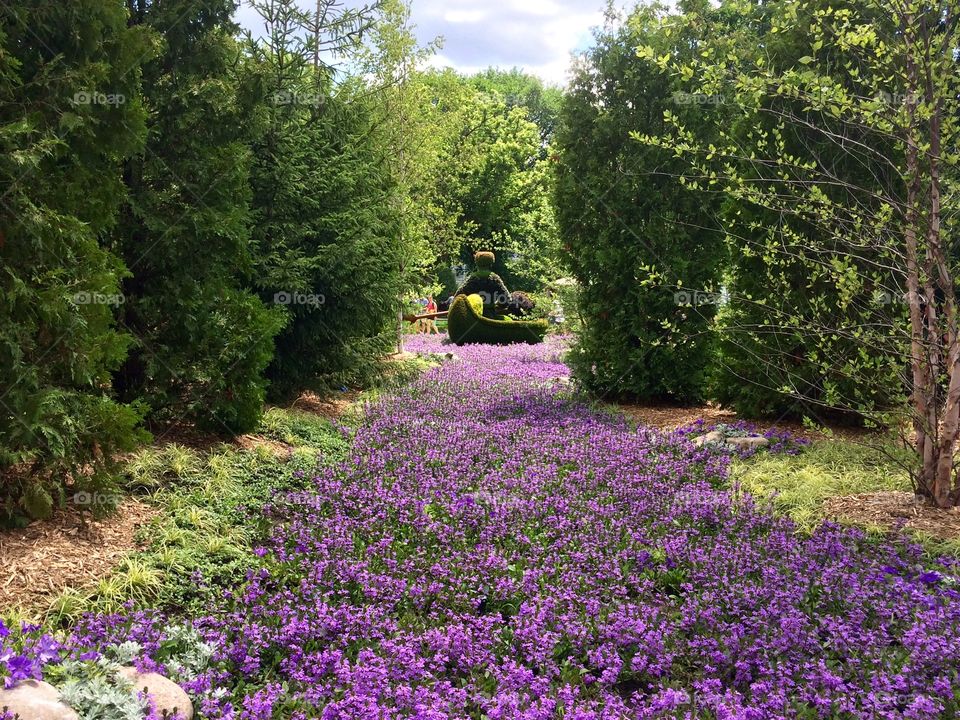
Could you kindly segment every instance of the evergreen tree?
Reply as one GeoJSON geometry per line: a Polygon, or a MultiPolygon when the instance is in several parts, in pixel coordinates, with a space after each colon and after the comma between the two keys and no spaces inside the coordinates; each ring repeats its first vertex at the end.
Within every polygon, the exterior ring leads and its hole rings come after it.
{"type": "Polygon", "coordinates": [[[113,309],[123,304],[118,279],[126,272],[119,258],[103,248],[99,241],[114,224],[124,190],[121,178],[121,162],[143,146],[144,112],[139,100],[140,64],[153,53],[149,36],[128,27],[124,7],[114,0],[72,0],[68,3],[23,0],[0,4],[0,276],[0,523],[24,516],[47,516],[57,500],[62,502],[65,483],[71,482],[75,491],[96,487],[108,477],[112,453],[129,449],[142,437],[136,429],[141,413],[133,406],[119,404],[110,396],[109,375],[123,359],[130,339],[114,328],[113,309]]]}
{"type": "Polygon", "coordinates": [[[144,96],[149,110],[147,147],[143,155],[129,162],[126,175],[131,197],[116,238],[131,274],[124,285],[123,323],[138,339],[116,382],[126,397],[144,397],[157,421],[195,420],[211,431],[245,432],[257,426],[267,386],[264,371],[272,357],[274,337],[281,325],[280,313],[266,307],[255,294],[246,289],[252,267],[250,250],[248,114],[235,69],[240,54],[231,17],[237,6],[232,0],[153,0],[134,3],[132,22],[152,29],[163,40],[162,53],[144,69],[144,96]]]}
{"type": "Polygon", "coordinates": [[[379,361],[396,343],[396,319],[406,276],[401,214],[403,205],[389,166],[390,149],[383,146],[374,109],[378,96],[360,79],[345,78],[334,84],[334,69],[324,62],[330,55],[356,52],[361,35],[374,22],[369,12],[344,11],[334,2],[321,3],[316,13],[304,13],[291,1],[256,3],[268,29],[265,39],[249,41],[249,69],[258,79],[266,98],[264,130],[255,143],[252,176],[257,278],[263,297],[283,307],[289,321],[277,340],[277,355],[268,372],[275,395],[282,396],[301,389],[333,387],[362,380],[379,371],[379,361]]]}

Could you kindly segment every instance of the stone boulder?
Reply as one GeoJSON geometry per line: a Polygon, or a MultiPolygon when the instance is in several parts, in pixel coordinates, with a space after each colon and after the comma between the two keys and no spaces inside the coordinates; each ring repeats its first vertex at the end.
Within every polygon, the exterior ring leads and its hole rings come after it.
{"type": "Polygon", "coordinates": [[[8,712],[25,720],[79,720],[78,714],[72,709],[59,701],[59,691],[51,685],[42,681],[28,680],[19,683],[10,689],[4,689],[0,686],[0,711],[6,708],[8,712]]]}
{"type": "Polygon", "coordinates": [[[139,692],[146,690],[147,695],[151,698],[160,714],[165,711],[172,715],[176,711],[181,720],[192,720],[194,713],[192,703],[185,691],[172,681],[165,677],[156,673],[139,673],[134,667],[125,667],[120,670],[120,674],[132,683],[135,691],[139,692]]]}
{"type": "Polygon", "coordinates": [[[704,435],[696,437],[693,441],[693,444],[697,447],[702,447],[707,444],[722,444],[724,441],[724,436],[722,432],[718,431],[712,431],[704,435]]]}
{"type": "Polygon", "coordinates": [[[768,438],[760,436],[750,436],[748,437],[733,437],[727,439],[727,443],[736,449],[744,451],[755,450],[768,446],[770,442],[768,438]]]}

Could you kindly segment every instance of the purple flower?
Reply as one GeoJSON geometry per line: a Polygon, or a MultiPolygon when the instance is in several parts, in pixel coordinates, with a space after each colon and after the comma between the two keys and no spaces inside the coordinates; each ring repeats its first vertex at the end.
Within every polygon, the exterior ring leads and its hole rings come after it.
{"type": "MultiPolygon", "coordinates": [[[[351,450],[344,462],[316,467],[295,492],[277,495],[262,511],[266,535],[254,540],[255,565],[231,587],[211,586],[209,616],[192,619],[193,628],[214,651],[212,664],[184,683],[200,715],[221,720],[401,718],[452,720],[481,716],[503,720],[589,720],[703,716],[756,720],[821,716],[933,720],[954,700],[960,663],[960,598],[930,567],[955,577],[957,561],[930,562],[923,549],[904,540],[874,542],[861,531],[826,522],[809,535],[748,494],[726,490],[733,455],[690,445],[690,432],[665,433],[632,425],[622,416],[598,411],[566,383],[565,341],[551,338],[543,346],[462,347],[454,360],[368,405],[349,437],[351,450]]],[[[181,643],[165,634],[171,621],[158,612],[129,609],[118,615],[85,617],[74,630],[65,652],[80,658],[127,640],[144,648],[135,667],[163,671],[181,643]]],[[[410,338],[409,349],[443,355],[449,349],[434,338],[410,338]]],[[[794,450],[802,444],[770,432],[772,450],[794,450]]],[[[23,654],[39,654],[41,640],[28,640],[23,654]]],[[[756,432],[738,423],[729,432],[756,432]]]]}
{"type": "Polygon", "coordinates": [[[33,659],[25,655],[18,655],[9,659],[6,663],[8,676],[5,680],[5,687],[8,689],[13,687],[21,681],[29,679],[39,679],[39,670],[33,659]]]}
{"type": "Polygon", "coordinates": [[[45,664],[53,662],[59,662],[61,645],[49,635],[43,635],[34,649],[37,659],[41,664],[45,664]]]}

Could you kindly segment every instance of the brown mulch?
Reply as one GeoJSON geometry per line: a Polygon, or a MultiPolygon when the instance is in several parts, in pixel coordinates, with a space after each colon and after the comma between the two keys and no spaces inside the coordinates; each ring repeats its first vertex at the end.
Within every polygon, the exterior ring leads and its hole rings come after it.
{"type": "MultiPolygon", "coordinates": [[[[230,438],[224,434],[217,434],[199,429],[189,422],[183,421],[176,424],[148,428],[154,437],[152,444],[158,447],[174,444],[180,445],[202,453],[213,451],[225,442],[229,442],[230,438]]],[[[131,453],[120,458],[131,458],[135,453],[131,453]]]]}
{"type": "Polygon", "coordinates": [[[294,450],[293,446],[277,440],[258,435],[250,434],[245,434],[234,439],[234,444],[242,450],[247,451],[254,451],[260,448],[266,448],[269,452],[278,457],[284,457],[290,454],[294,450]]]}
{"type": "Polygon", "coordinates": [[[712,406],[690,407],[676,407],[667,405],[631,404],[618,404],[619,409],[631,419],[641,425],[662,430],[672,430],[682,426],[691,424],[701,419],[710,424],[734,422],[737,418],[735,413],[712,406]]]}
{"type": "MultiPolygon", "coordinates": [[[[702,419],[708,424],[731,423],[742,419],[734,412],[714,405],[692,406],[674,406],[658,404],[617,403],[617,407],[632,420],[642,425],[668,431],[691,424],[702,419]]],[[[822,433],[808,429],[800,421],[784,420],[773,422],[759,420],[751,422],[762,430],[774,427],[781,430],[787,430],[797,437],[812,440],[824,439],[828,437],[822,433]]],[[[834,437],[853,441],[862,440],[872,435],[873,431],[856,427],[840,425],[834,425],[829,427],[834,437]]]]}
{"type": "Polygon", "coordinates": [[[931,507],[919,501],[912,492],[885,491],[858,495],[830,498],[824,504],[824,512],[827,517],[861,525],[872,525],[891,530],[908,530],[919,531],[942,540],[960,540],[960,508],[945,510],[931,507]]]}
{"type": "Polygon", "coordinates": [[[360,393],[354,390],[349,390],[335,396],[321,397],[311,392],[303,393],[290,405],[290,409],[303,411],[319,415],[330,420],[338,420],[350,410],[351,406],[356,403],[360,393]]]}
{"type": "Polygon", "coordinates": [[[85,526],[76,512],[58,512],[50,520],[34,522],[26,528],[0,532],[0,611],[15,608],[28,612],[41,612],[47,609],[52,600],[65,589],[88,586],[109,575],[123,557],[139,547],[135,539],[136,530],[150,521],[159,511],[138,501],[129,499],[121,503],[115,514],[97,522],[88,518],[85,526]]]}

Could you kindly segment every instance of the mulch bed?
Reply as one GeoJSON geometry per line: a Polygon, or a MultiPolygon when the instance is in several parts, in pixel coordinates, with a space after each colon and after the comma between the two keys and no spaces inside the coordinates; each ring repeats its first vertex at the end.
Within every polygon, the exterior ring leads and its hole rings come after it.
{"type": "Polygon", "coordinates": [[[356,402],[360,394],[358,391],[349,390],[334,396],[322,397],[308,392],[301,395],[291,404],[290,409],[316,414],[331,420],[337,420],[347,413],[356,402]]]}
{"type": "Polygon", "coordinates": [[[850,496],[829,498],[824,504],[824,512],[827,517],[860,525],[875,525],[892,531],[907,530],[918,531],[942,540],[960,540],[960,508],[944,510],[931,507],[919,501],[913,493],[908,492],[886,491],[850,496]]]}
{"type": "MultiPolygon", "coordinates": [[[[721,423],[732,423],[741,419],[735,412],[712,405],[692,406],[675,406],[656,404],[617,403],[616,407],[636,423],[663,430],[671,430],[691,424],[702,419],[709,425],[721,423]]],[[[759,420],[751,422],[762,431],[771,428],[790,431],[796,437],[811,440],[825,439],[827,436],[822,433],[808,429],[800,422],[792,420],[781,420],[773,422],[759,420]]],[[[870,437],[875,432],[862,428],[840,425],[830,426],[832,437],[856,441],[870,437]]]]}
{"type": "Polygon", "coordinates": [[[100,521],[89,520],[84,524],[76,512],[57,512],[51,520],[33,522],[27,528],[0,532],[0,566],[3,570],[0,580],[0,610],[17,608],[29,613],[41,613],[47,609],[53,599],[65,589],[89,586],[108,575],[123,557],[138,547],[135,537],[136,531],[158,514],[157,510],[135,500],[125,500],[116,513],[100,521]]]}
{"type": "Polygon", "coordinates": [[[678,407],[666,405],[638,404],[617,404],[618,408],[629,418],[638,424],[663,430],[672,430],[682,426],[691,424],[701,419],[710,424],[735,422],[737,418],[736,413],[711,406],[687,407],[678,407]]]}
{"type": "Polygon", "coordinates": [[[276,457],[284,457],[290,454],[294,449],[292,445],[276,440],[259,435],[251,434],[247,434],[236,437],[233,444],[245,452],[253,452],[260,448],[264,448],[276,457]]]}
{"type": "MultiPolygon", "coordinates": [[[[0,611],[17,608],[29,614],[39,615],[46,611],[53,599],[65,589],[91,587],[111,573],[124,556],[140,548],[134,538],[138,528],[148,523],[159,511],[134,499],[125,499],[111,516],[98,521],[88,519],[85,524],[76,512],[58,511],[51,520],[33,522],[27,528],[0,532],[0,611]]],[[[201,452],[210,452],[229,440],[197,429],[190,423],[184,422],[154,430],[157,445],[177,443],[201,452]]],[[[355,404],[360,392],[348,391],[334,396],[321,397],[312,393],[304,393],[290,407],[337,421],[355,404]]],[[[280,457],[287,455],[293,449],[289,445],[260,435],[248,434],[233,439],[233,444],[244,450],[251,451],[261,447],[280,457]]]]}

